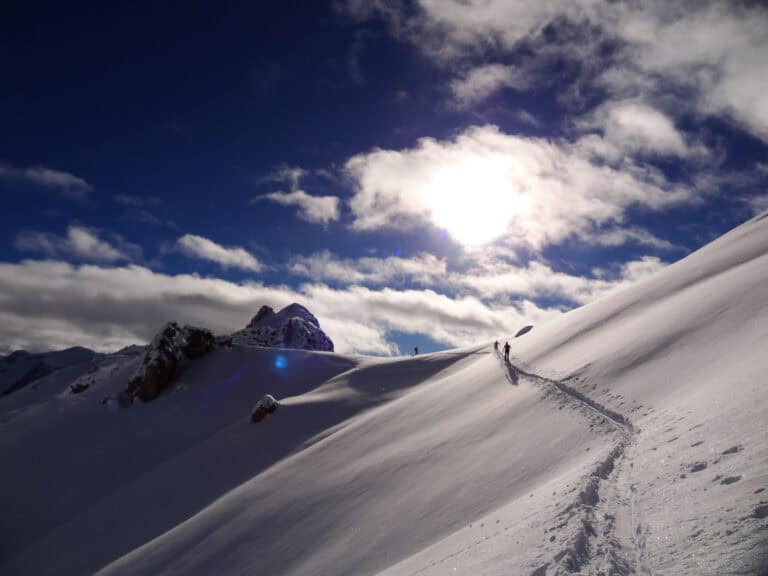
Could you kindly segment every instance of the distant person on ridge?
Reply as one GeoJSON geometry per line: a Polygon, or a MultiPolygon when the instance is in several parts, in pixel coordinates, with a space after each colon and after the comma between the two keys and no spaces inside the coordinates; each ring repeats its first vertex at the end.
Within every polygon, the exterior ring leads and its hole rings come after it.
{"type": "Polygon", "coordinates": [[[414,356],[418,355],[418,347],[414,347],[414,356]]]}
{"type": "Polygon", "coordinates": [[[504,361],[509,364],[509,360],[510,346],[507,340],[504,346],[504,361]]]}

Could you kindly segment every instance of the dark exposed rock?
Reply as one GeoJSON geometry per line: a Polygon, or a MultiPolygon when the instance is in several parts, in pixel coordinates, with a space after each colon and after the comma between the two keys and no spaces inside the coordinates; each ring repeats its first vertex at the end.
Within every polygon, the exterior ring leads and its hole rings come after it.
{"type": "Polygon", "coordinates": [[[251,323],[256,323],[267,317],[271,316],[275,314],[273,309],[269,306],[264,305],[260,309],[256,315],[252,320],[251,323]]]}
{"type": "Polygon", "coordinates": [[[256,423],[260,422],[269,415],[274,413],[278,409],[279,404],[272,395],[267,394],[259,400],[252,410],[250,418],[252,422],[256,423]]]}
{"type": "Polygon", "coordinates": [[[90,384],[86,382],[74,382],[70,387],[71,393],[76,394],[82,393],[90,387],[90,384]]]}
{"type": "Polygon", "coordinates": [[[333,351],[333,343],[320,328],[318,320],[305,308],[298,304],[292,304],[275,313],[270,306],[262,306],[246,328],[230,336],[215,336],[208,330],[191,326],[180,326],[175,322],[170,322],[158,333],[147,347],[142,364],[128,384],[124,397],[117,399],[122,405],[128,404],[137,397],[144,401],[151,401],[169,387],[185,361],[202,357],[218,346],[243,345],[329,351],[333,351]]]}
{"type": "Polygon", "coordinates": [[[186,344],[182,350],[185,356],[189,358],[197,358],[204,355],[213,349],[215,341],[214,335],[209,330],[194,327],[186,326],[183,328],[187,331],[186,338],[186,344]]]}
{"type": "Polygon", "coordinates": [[[201,357],[213,349],[215,340],[214,335],[210,331],[200,328],[189,326],[180,327],[176,322],[170,322],[158,333],[148,347],[142,365],[128,385],[127,392],[132,397],[137,397],[144,401],[150,401],[154,399],[164,390],[169,387],[178,371],[181,363],[186,358],[192,359],[201,357]]]}

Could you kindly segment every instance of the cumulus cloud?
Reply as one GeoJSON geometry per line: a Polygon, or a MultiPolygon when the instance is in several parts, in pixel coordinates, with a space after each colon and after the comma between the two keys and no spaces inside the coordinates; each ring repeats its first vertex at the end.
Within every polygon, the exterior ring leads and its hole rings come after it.
{"type": "Polygon", "coordinates": [[[513,305],[491,306],[473,297],[452,298],[429,290],[378,290],[357,286],[337,290],[322,284],[307,284],[297,289],[253,283],[236,283],[193,275],[165,275],[140,266],[106,267],[91,265],[75,266],[57,261],[27,261],[15,264],[0,264],[0,331],[7,348],[49,349],[79,344],[102,350],[111,350],[131,343],[146,342],[167,319],[207,326],[222,334],[244,327],[262,304],[280,307],[296,301],[304,304],[317,315],[324,330],[331,336],[340,352],[394,353],[397,349],[386,337],[391,330],[427,335],[444,344],[452,346],[468,345],[512,333],[525,323],[541,323],[560,314],[559,310],[543,309],[528,301],[513,305]]]}
{"type": "Polygon", "coordinates": [[[637,4],[617,3],[602,17],[606,22],[610,19],[616,23],[612,30],[625,44],[625,50],[620,54],[621,60],[603,77],[609,90],[648,90],[648,78],[660,81],[650,86],[663,92],[666,84],[688,89],[686,96],[700,112],[729,116],[755,135],[768,142],[768,103],[763,96],[768,90],[768,63],[764,56],[768,51],[768,9],[758,3],[739,2],[695,1],[670,3],[656,0],[637,4]]]}
{"type": "Polygon", "coordinates": [[[379,284],[401,282],[410,282],[422,285],[439,283],[440,279],[446,276],[446,261],[428,253],[423,253],[411,258],[404,258],[393,256],[383,258],[365,257],[354,259],[340,258],[327,250],[312,255],[293,257],[287,268],[292,274],[324,282],[337,282],[347,284],[379,284]]]}
{"type": "Polygon", "coordinates": [[[460,108],[468,107],[484,100],[497,91],[506,87],[522,90],[528,86],[528,82],[524,75],[515,67],[499,64],[487,64],[472,68],[462,77],[453,80],[450,85],[455,105],[460,108]]]}
{"type": "Polygon", "coordinates": [[[757,137],[768,140],[768,101],[763,96],[768,89],[768,9],[759,2],[723,2],[716,0],[613,2],[602,0],[543,0],[533,3],[522,0],[488,0],[481,2],[445,2],[441,0],[417,0],[410,10],[401,3],[393,3],[384,11],[380,2],[356,0],[343,3],[348,14],[360,19],[376,16],[386,18],[396,36],[408,40],[440,64],[462,60],[476,61],[487,53],[513,53],[526,42],[537,47],[536,54],[549,59],[554,51],[564,60],[575,61],[582,69],[579,84],[594,82],[614,98],[643,95],[651,98],[678,99],[678,110],[729,116],[757,137]],[[583,30],[582,34],[574,33],[574,28],[583,30]],[[557,36],[559,28],[567,31],[557,36]]]}
{"type": "MultiPolygon", "coordinates": [[[[603,133],[603,139],[595,145],[595,152],[614,161],[623,157],[628,153],[647,155],[662,155],[684,157],[691,155],[694,151],[686,142],[684,137],[676,128],[672,120],[662,112],[642,102],[627,100],[606,102],[594,110],[589,116],[578,121],[579,127],[592,130],[597,129],[603,133]]],[[[593,137],[585,137],[584,142],[597,142],[593,137]]]]}
{"type": "Polygon", "coordinates": [[[55,190],[63,196],[78,200],[85,199],[92,186],[85,180],[70,173],[44,167],[16,168],[11,166],[0,164],[0,180],[21,182],[55,190]]]}
{"type": "Polygon", "coordinates": [[[326,251],[306,257],[297,257],[287,267],[291,273],[318,281],[339,283],[345,285],[374,284],[392,284],[405,281],[452,293],[476,297],[486,302],[501,298],[555,299],[574,304],[584,304],[612,291],[651,275],[667,265],[658,258],[649,256],[623,263],[611,270],[599,270],[591,277],[575,275],[556,271],[544,262],[532,261],[523,266],[510,261],[504,254],[493,251],[490,256],[473,259],[471,265],[462,269],[450,268],[446,261],[429,254],[422,254],[409,259],[395,257],[346,259],[326,251]]]}
{"type": "Polygon", "coordinates": [[[454,285],[470,289],[479,296],[486,299],[501,296],[517,295],[532,299],[551,297],[581,305],[654,274],[667,265],[656,257],[646,256],[640,259],[624,263],[619,267],[618,273],[611,274],[607,271],[601,271],[594,277],[578,276],[556,271],[543,262],[532,261],[523,267],[497,262],[487,263],[463,273],[452,273],[447,281],[454,285]]]}
{"type": "Polygon", "coordinates": [[[214,262],[225,268],[236,268],[256,272],[260,271],[262,267],[259,261],[243,247],[225,247],[201,236],[187,234],[177,239],[177,247],[186,256],[214,262]]]}
{"type": "Polygon", "coordinates": [[[338,220],[340,215],[339,206],[339,198],[335,196],[313,196],[308,194],[302,190],[295,190],[291,192],[275,192],[253,198],[251,204],[264,200],[271,201],[286,206],[294,206],[298,208],[298,217],[306,221],[313,223],[327,224],[328,222],[338,220]]]}
{"type": "Polygon", "coordinates": [[[285,164],[281,164],[273,169],[272,171],[263,178],[263,181],[270,182],[277,182],[289,184],[292,190],[298,187],[302,178],[307,175],[307,171],[301,167],[295,166],[290,166],[285,164]]]}
{"type": "Polygon", "coordinates": [[[479,244],[504,235],[510,242],[537,250],[573,235],[585,238],[598,226],[621,223],[627,208],[635,206],[657,209],[692,200],[694,192],[688,187],[671,183],[658,170],[626,160],[616,166],[594,161],[592,149],[581,142],[572,143],[504,134],[496,126],[470,127],[449,142],[424,137],[414,148],[399,151],[378,149],[355,156],[346,162],[345,171],[356,189],[349,205],[354,216],[353,227],[360,230],[391,228],[407,229],[425,221],[444,229],[463,244],[479,244]]]}
{"type": "Polygon", "coordinates": [[[591,244],[602,246],[618,246],[630,243],[646,246],[660,250],[686,250],[683,247],[676,245],[669,241],[658,237],[646,230],[638,227],[617,228],[619,227],[600,231],[592,234],[583,240],[591,244]]]}
{"type": "Polygon", "coordinates": [[[33,231],[20,232],[16,237],[15,244],[17,250],[24,252],[35,252],[42,253],[50,257],[68,256],[83,260],[99,262],[113,262],[123,260],[131,260],[140,256],[142,250],[137,245],[126,242],[118,235],[113,235],[113,244],[101,238],[97,231],[78,225],[69,225],[65,238],[52,233],[33,231]]]}

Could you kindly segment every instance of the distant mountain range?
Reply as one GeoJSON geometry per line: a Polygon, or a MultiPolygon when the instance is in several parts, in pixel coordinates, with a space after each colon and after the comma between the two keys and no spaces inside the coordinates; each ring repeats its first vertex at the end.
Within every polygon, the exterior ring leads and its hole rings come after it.
{"type": "MultiPolygon", "coordinates": [[[[229,336],[220,336],[214,340],[220,345],[230,345],[329,351],[333,351],[334,345],[330,338],[323,332],[316,317],[301,305],[294,303],[276,312],[270,306],[263,306],[247,326],[229,336]]],[[[73,383],[89,372],[95,372],[103,361],[108,360],[114,355],[98,353],[85,347],[73,347],[66,350],[36,353],[19,350],[0,358],[0,396],[7,396],[48,376],[63,369],[68,368],[67,376],[73,383]]],[[[136,346],[128,347],[113,354],[134,356],[146,350],[148,357],[151,353],[152,342],[148,347],[136,346]]],[[[89,385],[85,382],[79,382],[72,391],[78,392],[86,390],[89,385]]],[[[155,347],[168,344],[156,336],[153,340],[155,347]]],[[[204,329],[196,329],[200,333],[210,333],[204,329]]],[[[215,338],[210,334],[212,343],[215,338]]]]}

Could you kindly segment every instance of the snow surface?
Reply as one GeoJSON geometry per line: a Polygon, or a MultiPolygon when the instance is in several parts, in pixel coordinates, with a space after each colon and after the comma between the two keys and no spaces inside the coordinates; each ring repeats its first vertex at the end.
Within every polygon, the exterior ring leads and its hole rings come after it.
{"type": "Polygon", "coordinates": [[[16,351],[5,357],[0,357],[0,396],[6,396],[34,383],[40,379],[60,369],[77,366],[83,371],[89,368],[89,363],[99,358],[99,354],[86,348],[74,347],[65,350],[34,354],[22,350],[16,351]]]}
{"type": "Polygon", "coordinates": [[[372,359],[317,352],[232,346],[187,363],[175,388],[151,403],[122,408],[113,400],[142,358],[129,355],[109,359],[83,394],[71,395],[67,383],[58,382],[47,396],[23,397],[26,389],[0,400],[0,447],[6,463],[0,495],[0,574],[264,574],[319,575],[714,574],[764,574],[768,568],[768,404],[765,375],[768,368],[768,217],[756,218],[647,281],[540,326],[512,342],[512,366],[505,366],[490,345],[407,358],[372,359]],[[267,393],[276,397],[280,409],[259,423],[250,423],[250,408],[267,393]]]}

